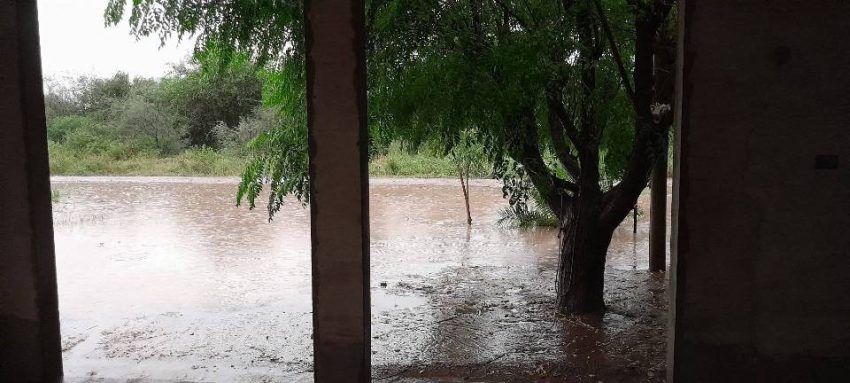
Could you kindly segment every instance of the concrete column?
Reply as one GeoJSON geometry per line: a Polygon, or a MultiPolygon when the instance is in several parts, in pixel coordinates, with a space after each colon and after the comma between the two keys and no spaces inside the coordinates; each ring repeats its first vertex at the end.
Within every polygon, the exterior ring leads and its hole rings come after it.
{"type": "Polygon", "coordinates": [[[306,22],[309,148],[310,154],[314,342],[314,368],[316,382],[368,382],[370,378],[370,338],[368,176],[368,138],[366,112],[363,0],[309,0],[305,2],[306,22]]]}
{"type": "Polygon", "coordinates": [[[850,375],[850,194],[850,50],[844,49],[850,30],[850,2],[839,0],[808,2],[793,0],[717,0],[709,2],[688,0],[680,4],[681,32],[679,75],[677,153],[674,187],[673,262],[671,267],[673,326],[669,355],[670,381],[787,382],[843,381],[850,375]]]}
{"type": "Polygon", "coordinates": [[[49,172],[36,5],[35,1],[0,0],[0,382],[50,382],[60,380],[62,375],[61,342],[60,337],[50,195],[49,172]]]}
{"type": "Polygon", "coordinates": [[[661,272],[666,270],[666,259],[667,247],[666,243],[667,223],[666,219],[667,215],[667,200],[666,196],[667,188],[667,150],[665,147],[663,156],[656,161],[650,181],[651,190],[650,201],[650,221],[649,244],[649,272],[661,272]]]}

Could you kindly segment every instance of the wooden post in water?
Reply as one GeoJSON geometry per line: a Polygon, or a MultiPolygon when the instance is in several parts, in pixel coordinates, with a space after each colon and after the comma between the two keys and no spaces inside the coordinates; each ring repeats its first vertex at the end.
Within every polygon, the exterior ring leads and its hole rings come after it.
{"type": "Polygon", "coordinates": [[[307,64],[308,132],[310,160],[309,171],[310,175],[314,345],[314,375],[316,383],[335,382],[370,382],[370,338],[368,172],[367,160],[368,144],[366,105],[364,31],[364,0],[305,0],[307,64]]]}

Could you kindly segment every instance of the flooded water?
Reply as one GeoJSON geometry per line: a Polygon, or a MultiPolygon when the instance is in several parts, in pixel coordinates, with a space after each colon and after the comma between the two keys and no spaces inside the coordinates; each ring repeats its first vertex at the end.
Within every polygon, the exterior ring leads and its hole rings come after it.
{"type": "MultiPolygon", "coordinates": [[[[61,322],[66,375],[73,381],[141,380],[248,382],[312,382],[309,211],[292,200],[270,223],[262,206],[254,211],[234,206],[235,179],[187,178],[93,178],[55,177],[52,184],[61,196],[54,209],[61,322]]],[[[557,233],[549,229],[521,230],[497,226],[498,212],[506,206],[497,181],[473,181],[471,196],[473,226],[468,228],[459,186],[452,180],[381,180],[371,180],[372,339],[374,379],[380,381],[527,381],[537,379],[595,382],[606,376],[623,381],[658,380],[663,375],[665,278],[647,273],[647,216],[640,217],[638,234],[633,234],[629,218],[615,235],[609,254],[606,291],[609,313],[600,318],[563,318],[554,313],[554,270],[556,266],[557,233]]]]}

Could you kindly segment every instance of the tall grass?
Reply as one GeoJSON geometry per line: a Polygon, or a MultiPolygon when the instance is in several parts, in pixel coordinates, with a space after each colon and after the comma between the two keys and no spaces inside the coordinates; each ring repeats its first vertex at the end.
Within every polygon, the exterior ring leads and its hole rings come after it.
{"type": "MultiPolygon", "coordinates": [[[[388,148],[386,154],[376,157],[369,164],[370,175],[381,177],[411,177],[434,178],[458,178],[458,166],[451,157],[432,153],[425,148],[414,151],[404,149],[400,143],[394,142],[388,148]]],[[[491,175],[489,171],[492,167],[487,164],[480,164],[480,166],[471,167],[472,172],[470,176],[474,178],[489,178],[491,175]]]]}
{"type": "Polygon", "coordinates": [[[189,149],[179,154],[172,156],[162,156],[149,152],[123,152],[119,150],[100,152],[83,152],[71,149],[59,144],[51,144],[49,153],[51,173],[55,175],[90,175],[165,176],[238,176],[244,168],[244,160],[234,155],[206,148],[196,149],[189,149]]]}
{"type": "Polygon", "coordinates": [[[54,204],[60,202],[61,198],[61,193],[59,190],[55,189],[51,189],[51,202],[54,204]]]}
{"type": "MultiPolygon", "coordinates": [[[[244,154],[236,150],[215,150],[208,148],[190,148],[176,155],[166,156],[147,150],[142,150],[118,143],[110,143],[96,150],[84,150],[64,144],[51,143],[49,149],[51,173],[55,175],[111,176],[240,176],[246,164],[244,154]]],[[[370,175],[382,177],[456,178],[458,174],[457,165],[447,156],[439,156],[426,151],[410,152],[400,149],[398,145],[393,145],[386,154],[375,158],[369,163],[370,175]]],[[[489,172],[482,170],[488,166],[481,166],[470,176],[480,178],[490,177],[489,172]]]]}

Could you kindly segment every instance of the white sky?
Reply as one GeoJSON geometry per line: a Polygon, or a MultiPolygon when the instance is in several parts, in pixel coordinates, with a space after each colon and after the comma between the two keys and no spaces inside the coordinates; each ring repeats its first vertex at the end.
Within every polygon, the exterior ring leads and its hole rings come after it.
{"type": "Polygon", "coordinates": [[[167,73],[170,68],[169,64],[178,62],[189,56],[195,41],[184,42],[179,45],[174,41],[161,48],[159,40],[153,37],[138,41],[130,34],[126,19],[118,26],[108,28],[104,26],[103,13],[108,0],[38,0],[43,72],[46,77],[58,77],[84,75],[109,76],[120,70],[129,73],[131,77],[159,77],[167,73]]]}

